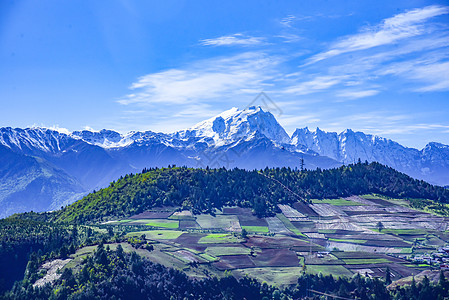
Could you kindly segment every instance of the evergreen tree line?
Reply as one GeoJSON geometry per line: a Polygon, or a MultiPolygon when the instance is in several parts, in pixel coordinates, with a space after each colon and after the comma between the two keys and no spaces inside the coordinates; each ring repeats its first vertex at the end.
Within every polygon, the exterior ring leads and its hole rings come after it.
{"type": "Polygon", "coordinates": [[[302,275],[295,286],[283,289],[279,289],[248,277],[244,277],[238,280],[231,276],[219,279],[214,277],[201,280],[197,280],[187,277],[185,273],[156,264],[139,256],[135,252],[125,253],[120,245],[114,251],[100,243],[93,255],[88,257],[81,265],[79,271],[75,272],[69,268],[64,269],[60,278],[54,283],[49,283],[41,287],[33,287],[31,280],[24,280],[16,283],[12,289],[0,298],[5,299],[111,299],[236,299],[324,299],[331,296],[337,296],[341,299],[384,300],[399,300],[412,299],[423,300],[446,299],[448,295],[449,285],[442,271],[438,282],[433,285],[426,276],[419,284],[412,280],[411,285],[387,289],[388,279],[363,277],[359,274],[349,278],[335,278],[331,275],[327,276],[307,274],[302,275]]]}
{"type": "Polygon", "coordinates": [[[180,167],[146,169],[140,174],[129,174],[110,184],[110,186],[90,194],[73,204],[53,213],[46,215],[47,219],[62,222],[70,222],[83,223],[133,215],[158,206],[179,206],[197,213],[209,213],[224,206],[238,206],[252,208],[257,216],[269,216],[279,212],[276,204],[285,204],[312,199],[334,198],[372,193],[377,193],[392,197],[407,198],[424,198],[445,203],[449,203],[449,190],[417,180],[378,163],[359,163],[328,170],[299,171],[288,168],[280,168],[248,171],[239,169],[195,169],[180,167]]]}
{"type": "MultiPolygon", "coordinates": [[[[35,272],[41,264],[45,261],[57,258],[64,258],[73,253],[82,245],[96,244],[100,240],[108,236],[97,231],[93,230],[89,227],[80,225],[70,225],[14,218],[0,219],[0,293],[11,288],[15,281],[23,279],[25,274],[25,279],[34,281],[37,277],[35,272]]],[[[33,212],[27,215],[35,215],[33,212]]]]}

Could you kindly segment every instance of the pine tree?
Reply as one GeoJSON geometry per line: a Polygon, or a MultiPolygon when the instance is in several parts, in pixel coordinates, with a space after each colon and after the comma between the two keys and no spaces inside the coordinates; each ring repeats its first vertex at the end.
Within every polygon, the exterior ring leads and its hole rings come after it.
{"type": "Polygon", "coordinates": [[[392,283],[391,276],[390,268],[387,265],[385,276],[385,283],[388,285],[392,283]]]}

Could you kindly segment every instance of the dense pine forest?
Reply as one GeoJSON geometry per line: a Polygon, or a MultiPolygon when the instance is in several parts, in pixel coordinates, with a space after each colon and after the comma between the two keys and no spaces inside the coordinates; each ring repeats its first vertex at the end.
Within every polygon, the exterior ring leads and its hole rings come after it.
{"type": "Polygon", "coordinates": [[[158,169],[146,169],[140,174],[131,174],[111,183],[109,187],[90,194],[79,201],[61,210],[49,215],[49,219],[59,222],[75,222],[79,223],[103,220],[113,217],[124,217],[136,214],[157,206],[180,206],[198,213],[213,213],[214,209],[233,205],[252,208],[257,216],[273,215],[277,210],[277,204],[308,200],[314,198],[333,198],[372,193],[379,193],[387,196],[403,198],[423,198],[449,203],[449,190],[414,179],[393,169],[377,163],[358,163],[327,170],[300,171],[287,168],[281,168],[249,171],[238,169],[194,169],[183,167],[177,167],[158,169]]]}
{"type": "Polygon", "coordinates": [[[4,299],[122,299],[131,294],[136,299],[147,299],[148,295],[153,295],[151,299],[263,299],[306,299],[310,295],[309,288],[323,293],[329,292],[349,298],[357,294],[360,299],[410,299],[410,295],[420,295],[418,299],[435,299],[448,295],[448,288],[444,275],[437,286],[426,281],[408,288],[387,290],[385,281],[357,276],[351,279],[342,279],[304,274],[296,287],[282,291],[248,278],[237,280],[232,277],[221,279],[192,280],[182,273],[141,259],[138,255],[109,250],[103,246],[103,242],[114,242],[120,234],[111,230],[92,230],[90,223],[134,215],[154,207],[167,206],[178,206],[196,213],[214,213],[215,209],[225,206],[237,206],[251,208],[256,216],[271,216],[278,212],[277,204],[286,204],[313,199],[333,198],[372,193],[377,193],[392,197],[411,198],[417,207],[423,198],[449,204],[449,190],[417,180],[377,163],[359,163],[329,170],[293,170],[289,168],[282,168],[248,171],[237,169],[194,169],[183,167],[145,169],[139,174],[129,174],[111,183],[109,187],[94,192],[73,204],[51,213],[39,213],[31,212],[0,220],[0,293],[5,292],[4,299]],[[81,272],[73,273],[66,269],[56,285],[33,288],[32,284],[38,278],[37,267],[44,262],[56,258],[64,258],[80,247],[100,244],[94,256],[85,261],[81,272]]]}
{"type": "Polygon", "coordinates": [[[81,270],[75,274],[71,269],[65,269],[60,278],[55,284],[48,284],[42,287],[33,287],[30,280],[26,279],[15,284],[12,290],[6,293],[2,298],[7,299],[144,299],[255,299],[322,299],[328,295],[335,295],[341,299],[383,300],[396,299],[418,299],[422,300],[445,299],[448,295],[449,284],[445,278],[444,274],[440,271],[440,279],[437,284],[431,284],[427,276],[419,283],[412,282],[410,286],[388,290],[387,286],[389,279],[367,278],[357,275],[350,278],[342,278],[336,279],[332,276],[303,274],[294,287],[283,289],[276,288],[247,277],[238,280],[231,276],[219,279],[213,278],[202,280],[193,280],[186,276],[183,272],[163,267],[142,258],[134,252],[129,254],[124,252],[120,245],[115,252],[100,243],[94,255],[85,260],[81,270]]]}

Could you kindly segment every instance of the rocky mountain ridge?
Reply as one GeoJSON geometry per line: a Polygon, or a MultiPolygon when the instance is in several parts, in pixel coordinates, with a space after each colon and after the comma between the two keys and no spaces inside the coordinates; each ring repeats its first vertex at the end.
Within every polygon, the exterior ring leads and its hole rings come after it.
{"type": "Polygon", "coordinates": [[[0,205],[10,207],[0,212],[0,216],[31,209],[38,210],[48,210],[72,202],[82,194],[105,186],[111,181],[127,173],[140,171],[146,167],[162,167],[170,165],[185,165],[191,167],[216,167],[258,169],[268,167],[286,167],[299,168],[303,158],[307,169],[335,167],[360,160],[375,161],[390,166],[415,178],[422,179],[434,184],[445,185],[449,184],[449,146],[433,142],[420,150],[405,147],[391,140],[347,129],[340,134],[319,130],[311,131],[307,128],[297,129],[290,137],[272,114],[259,107],[250,107],[244,110],[233,108],[188,129],[172,133],[158,133],[150,131],[123,134],[110,130],[92,131],[86,130],[69,133],[45,128],[0,128],[0,147],[4,154],[0,170],[0,205]],[[17,188],[11,189],[11,178],[23,178],[17,188]],[[36,193],[36,188],[42,196],[38,202],[31,192],[36,193]],[[55,191],[46,196],[43,187],[55,191]],[[20,207],[12,204],[20,198],[20,207]],[[42,172],[36,172],[37,164],[42,172]]]}

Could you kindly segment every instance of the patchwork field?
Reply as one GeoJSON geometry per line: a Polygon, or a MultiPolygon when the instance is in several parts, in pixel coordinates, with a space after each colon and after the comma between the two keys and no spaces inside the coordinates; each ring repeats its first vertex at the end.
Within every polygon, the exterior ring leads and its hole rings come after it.
{"type": "MultiPolygon", "coordinates": [[[[229,271],[237,278],[247,275],[272,284],[281,285],[294,284],[302,272],[329,274],[336,276],[351,276],[357,272],[365,276],[384,276],[387,267],[390,269],[394,280],[419,273],[429,265],[423,264],[414,264],[405,259],[409,256],[434,250],[447,244],[449,240],[449,233],[445,231],[449,225],[449,219],[410,208],[406,200],[388,198],[376,195],[366,195],[337,199],[311,200],[310,203],[298,202],[291,205],[281,204],[276,216],[257,218],[249,208],[226,207],[212,215],[195,215],[186,210],[163,208],[159,210],[144,212],[126,219],[107,222],[107,226],[123,226],[134,225],[147,226],[149,230],[130,232],[127,236],[154,245],[154,251],[138,249],[138,253],[156,262],[185,271],[189,275],[201,278],[209,276],[224,276],[225,271],[229,271]],[[242,229],[246,229],[247,235],[242,236],[242,229]]],[[[74,259],[82,259],[92,248],[88,248],[75,254],[74,259]]],[[[127,252],[133,248],[125,242],[127,252]]]]}

